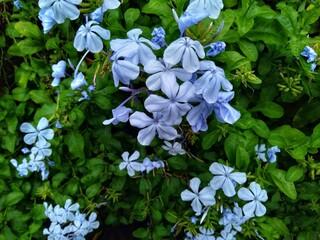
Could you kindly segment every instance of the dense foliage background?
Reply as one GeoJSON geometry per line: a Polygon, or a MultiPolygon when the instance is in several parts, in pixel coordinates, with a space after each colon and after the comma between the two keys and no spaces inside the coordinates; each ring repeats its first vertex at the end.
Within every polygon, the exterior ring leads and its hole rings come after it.
{"type": "MultiPolygon", "coordinates": [[[[300,53],[309,45],[318,55],[320,51],[319,22],[320,10],[320,0],[240,0],[225,0],[223,9],[217,19],[206,18],[187,29],[186,35],[205,46],[213,42],[224,41],[227,49],[216,56],[207,58],[225,71],[226,78],[232,83],[235,95],[230,104],[241,113],[240,119],[233,124],[220,123],[212,113],[207,119],[208,127],[206,131],[193,132],[186,119],[176,128],[182,136],[179,140],[186,154],[173,156],[163,149],[164,141],[156,137],[148,146],[141,145],[137,140],[139,129],[127,123],[103,125],[104,120],[112,118],[112,110],[132,94],[115,87],[113,80],[110,41],[114,39],[126,39],[128,31],[137,28],[142,30],[141,36],[151,40],[153,28],[162,26],[166,32],[165,40],[168,45],[180,37],[180,32],[172,12],[173,8],[180,17],[190,2],[182,0],[123,0],[118,8],[106,11],[100,26],[111,32],[111,40],[103,40],[104,46],[101,52],[87,54],[79,66],[89,85],[95,86],[95,91],[87,91],[88,97],[83,96],[82,90],[72,90],[70,85],[73,80],[73,66],[77,66],[84,53],[74,48],[74,39],[80,26],[86,22],[86,15],[101,5],[103,1],[85,0],[78,6],[81,16],[73,21],[66,19],[62,24],[57,24],[45,35],[38,15],[40,9],[36,0],[20,1],[21,8],[17,8],[12,1],[0,0],[0,177],[0,239],[46,239],[43,230],[51,225],[43,203],[64,206],[67,198],[79,203],[81,212],[88,214],[96,212],[100,227],[87,235],[85,239],[184,239],[186,232],[194,233],[199,232],[199,226],[215,230],[218,235],[224,229],[219,222],[222,208],[233,208],[234,202],[245,203],[236,196],[229,198],[217,190],[216,205],[210,208],[201,225],[199,218],[195,225],[190,219],[194,215],[190,203],[181,199],[181,192],[189,188],[190,180],[197,176],[202,182],[201,188],[207,186],[212,178],[209,168],[215,161],[247,174],[248,184],[254,181],[267,191],[268,199],[264,204],[267,210],[264,216],[251,218],[242,225],[242,230],[237,233],[236,239],[292,239],[307,240],[320,239],[320,166],[318,149],[320,145],[320,89],[319,66],[311,72],[311,63],[300,53]],[[31,123],[35,128],[42,117],[47,118],[55,136],[50,140],[52,155],[46,156],[45,165],[50,174],[44,180],[39,172],[31,172],[21,177],[11,160],[15,158],[19,165],[26,156],[21,150],[28,146],[23,139],[26,134],[20,131],[21,123],[31,123]],[[140,151],[140,161],[146,157],[152,160],[162,160],[165,165],[149,172],[137,173],[132,177],[119,168],[124,151],[140,151]],[[266,144],[267,148],[276,146],[280,149],[275,163],[264,163],[256,157],[255,145],[266,144]],[[61,60],[68,62],[65,75],[58,86],[52,87],[52,66],[61,60]]],[[[135,111],[144,112],[144,102],[150,93],[144,87],[148,74],[142,71],[130,87],[144,90],[133,96],[125,105],[135,111]]],[[[157,57],[163,57],[164,48],[154,51],[157,57]]]]}

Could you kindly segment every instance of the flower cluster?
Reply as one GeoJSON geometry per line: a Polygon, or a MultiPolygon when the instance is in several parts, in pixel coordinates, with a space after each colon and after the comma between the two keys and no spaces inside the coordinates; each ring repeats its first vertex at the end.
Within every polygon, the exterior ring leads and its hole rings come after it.
{"type": "Polygon", "coordinates": [[[264,161],[262,162],[267,162],[272,163],[276,162],[277,157],[276,154],[277,153],[281,151],[277,146],[275,146],[268,148],[267,153],[268,160],[266,157],[266,152],[265,154],[266,148],[265,144],[261,144],[260,146],[258,145],[255,146],[255,150],[257,159],[264,161]]]}
{"type": "Polygon", "coordinates": [[[147,174],[148,173],[154,169],[164,168],[165,166],[164,162],[160,160],[155,161],[151,161],[148,157],[144,158],[142,163],[135,161],[140,157],[140,153],[136,150],[129,158],[129,152],[125,151],[122,155],[123,163],[122,161],[119,165],[119,170],[127,169],[127,171],[128,175],[132,177],[133,176],[135,175],[135,171],[140,172],[144,172],[145,170],[147,174]]]}
{"type": "MultiPolygon", "coordinates": [[[[24,148],[21,151],[25,154],[30,153],[28,157],[23,159],[21,164],[18,164],[17,160],[13,158],[10,162],[16,168],[20,176],[24,176],[28,175],[29,171],[33,172],[37,171],[41,171],[42,179],[43,180],[47,178],[49,173],[46,167],[44,160],[52,154],[52,150],[50,148],[51,144],[47,140],[53,139],[54,133],[53,129],[48,128],[49,124],[48,120],[43,116],[39,121],[36,128],[29,123],[23,123],[20,127],[20,131],[26,134],[23,139],[25,143],[29,145],[33,145],[32,149],[24,148]],[[29,159],[29,161],[26,160],[29,159]]],[[[54,163],[48,160],[47,164],[51,165],[54,163]]]]}
{"type": "Polygon", "coordinates": [[[316,66],[317,54],[314,50],[314,49],[309,46],[306,46],[301,53],[301,55],[308,58],[307,61],[309,63],[311,63],[311,67],[310,70],[313,71],[314,71],[317,65],[316,66]]]}
{"type": "MultiPolygon", "coordinates": [[[[220,188],[226,197],[233,197],[234,207],[233,209],[222,207],[222,216],[218,224],[225,226],[221,234],[220,239],[225,239],[224,236],[230,236],[226,239],[233,239],[237,232],[241,232],[242,228],[241,225],[251,218],[256,216],[259,217],[265,215],[266,211],[266,207],[260,202],[264,202],[268,199],[266,191],[261,189],[261,186],[255,182],[251,182],[248,188],[242,187],[236,191],[237,185],[244,184],[247,180],[246,174],[241,172],[233,172],[234,169],[228,166],[215,162],[210,165],[209,171],[214,175],[209,185],[200,190],[199,189],[201,183],[200,179],[196,177],[190,180],[190,187],[192,191],[188,190],[184,190],[181,194],[181,199],[184,201],[192,201],[191,206],[196,216],[202,215],[201,224],[208,213],[209,209],[217,203],[216,196],[220,199],[221,195],[217,195],[220,188]],[[236,194],[240,200],[248,202],[241,208],[234,198],[236,194]]],[[[194,239],[202,239],[201,237],[204,233],[202,230],[201,233],[195,236],[190,235],[189,238],[194,239]]],[[[213,229],[206,229],[211,233],[209,234],[214,240],[214,233],[213,229]]]]}
{"type": "Polygon", "coordinates": [[[65,203],[63,208],[58,205],[54,206],[54,207],[50,204],[49,206],[47,202],[44,202],[45,211],[45,215],[50,219],[51,223],[50,227],[43,230],[43,234],[48,236],[48,240],[54,240],[59,239],[64,240],[73,239],[84,240],[86,235],[99,227],[99,222],[95,220],[97,219],[97,214],[93,212],[89,215],[88,219],[86,219],[86,215],[79,212],[79,204],[77,203],[72,204],[72,202],[69,198],[65,203]]]}

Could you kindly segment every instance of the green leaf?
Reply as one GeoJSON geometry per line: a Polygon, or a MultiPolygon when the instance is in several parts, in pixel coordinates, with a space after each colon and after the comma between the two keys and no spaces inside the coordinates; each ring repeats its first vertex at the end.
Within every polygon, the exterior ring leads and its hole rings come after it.
{"type": "Polygon", "coordinates": [[[247,151],[244,147],[239,146],[236,150],[236,164],[237,168],[243,170],[241,171],[245,171],[248,167],[250,162],[250,157],[247,151]]]}
{"type": "Polygon", "coordinates": [[[9,152],[14,153],[15,149],[16,141],[16,135],[14,134],[8,134],[2,137],[2,146],[9,151],[9,152]]]}
{"type": "Polygon", "coordinates": [[[280,219],[276,218],[270,218],[268,217],[266,221],[267,224],[271,227],[272,227],[274,233],[275,231],[279,233],[281,236],[288,237],[290,236],[290,232],[288,228],[284,222],[280,219]]]}
{"type": "Polygon", "coordinates": [[[296,199],[297,195],[297,194],[294,183],[286,180],[286,172],[282,170],[278,169],[270,169],[268,172],[275,183],[282,192],[290,198],[294,200],[296,199]]]}
{"type": "Polygon", "coordinates": [[[63,181],[69,176],[63,172],[61,172],[57,173],[57,174],[53,176],[52,181],[52,187],[54,188],[58,188],[63,181]]]}
{"type": "Polygon", "coordinates": [[[185,159],[186,158],[184,158],[180,156],[176,156],[169,158],[167,161],[170,167],[171,167],[178,170],[184,170],[188,168],[188,165],[185,159]]]}
{"type": "Polygon", "coordinates": [[[309,124],[316,122],[320,120],[320,101],[311,101],[313,102],[303,104],[301,108],[300,107],[293,119],[294,126],[299,127],[303,127],[309,124]]]}
{"type": "Polygon", "coordinates": [[[249,32],[251,28],[252,28],[254,24],[254,19],[252,18],[248,18],[237,14],[236,21],[238,28],[238,32],[240,36],[242,36],[249,32]]]}
{"type": "Polygon", "coordinates": [[[52,103],[50,104],[46,104],[39,108],[38,108],[34,118],[36,119],[40,119],[42,117],[47,117],[45,118],[49,119],[54,115],[56,108],[56,104],[52,103]]]}
{"type": "Polygon", "coordinates": [[[246,141],[247,140],[243,137],[233,133],[231,133],[226,139],[224,145],[224,149],[229,160],[229,161],[234,162],[236,161],[236,149],[240,146],[244,146],[244,144],[246,141]]]}
{"type": "Polygon", "coordinates": [[[159,222],[162,220],[162,215],[160,211],[159,210],[152,207],[150,208],[151,212],[151,215],[154,221],[159,222]]]}
{"type": "Polygon", "coordinates": [[[86,197],[90,199],[96,196],[96,194],[97,196],[101,188],[101,184],[100,183],[96,183],[90,186],[86,189],[86,197]]]}
{"type": "Polygon", "coordinates": [[[310,145],[315,148],[320,148],[320,123],[318,124],[317,124],[313,130],[313,132],[310,139],[310,145]]]}
{"type": "Polygon", "coordinates": [[[9,47],[8,51],[8,55],[9,54],[13,56],[18,56],[22,57],[24,56],[31,55],[40,51],[43,49],[44,49],[44,47],[42,43],[36,40],[29,38],[22,40],[9,47]]]}
{"type": "Polygon", "coordinates": [[[151,184],[144,178],[141,178],[140,181],[139,186],[139,190],[140,194],[144,195],[144,197],[147,193],[147,192],[151,190],[153,188],[149,185],[151,184]]]}
{"type": "Polygon", "coordinates": [[[213,131],[207,134],[203,137],[202,143],[202,147],[204,150],[208,150],[209,149],[218,141],[219,135],[220,135],[218,130],[214,130],[216,131],[213,131]]]}
{"type": "Polygon", "coordinates": [[[174,211],[169,209],[165,214],[165,218],[168,222],[172,223],[176,223],[178,219],[178,214],[174,211]]]}
{"type": "Polygon", "coordinates": [[[271,131],[269,136],[268,141],[272,146],[277,146],[280,148],[284,148],[291,147],[295,145],[301,145],[306,142],[305,141],[305,137],[304,133],[297,129],[290,127],[292,126],[287,125],[283,125],[283,126],[277,128],[271,131]]]}
{"type": "Polygon", "coordinates": [[[151,0],[145,5],[144,5],[141,11],[142,12],[148,14],[154,14],[158,16],[171,17],[172,17],[172,11],[168,4],[168,1],[166,0],[151,0]]]}
{"type": "Polygon", "coordinates": [[[277,4],[277,8],[281,10],[281,14],[277,15],[277,19],[279,22],[287,32],[291,35],[296,34],[297,32],[297,25],[298,13],[294,8],[289,5],[288,5],[283,2],[279,2],[281,3],[277,4]]]}
{"type": "Polygon", "coordinates": [[[7,206],[11,206],[15,205],[19,202],[24,198],[24,193],[23,193],[20,191],[14,191],[10,193],[6,196],[6,200],[5,205],[7,206]]]}
{"type": "Polygon", "coordinates": [[[309,10],[303,11],[302,14],[305,26],[308,25],[315,23],[319,18],[320,14],[320,6],[318,5],[313,8],[309,10]]]}
{"type": "Polygon", "coordinates": [[[133,233],[133,235],[135,238],[142,239],[147,238],[149,230],[147,229],[149,228],[140,228],[136,229],[133,233]]]}
{"type": "Polygon", "coordinates": [[[35,103],[40,104],[47,103],[51,101],[50,97],[47,91],[45,90],[31,90],[29,93],[30,97],[35,103]]]}
{"type": "Polygon", "coordinates": [[[15,134],[17,128],[18,122],[18,120],[16,116],[10,116],[12,117],[7,117],[6,120],[8,128],[8,131],[13,134],[15,134]]]}
{"type": "Polygon", "coordinates": [[[18,87],[14,89],[13,88],[12,95],[14,99],[15,100],[21,102],[27,102],[25,101],[29,100],[28,90],[24,88],[20,87],[18,87]]]}
{"type": "Polygon", "coordinates": [[[304,175],[305,169],[297,165],[290,167],[287,172],[285,178],[286,180],[290,182],[294,182],[298,180],[304,175]]]}
{"type": "Polygon", "coordinates": [[[254,112],[260,112],[266,116],[270,118],[280,118],[283,116],[284,112],[283,108],[280,105],[273,102],[264,102],[257,105],[249,111],[254,112]]]}
{"type": "Polygon", "coordinates": [[[40,39],[44,36],[37,25],[30,22],[22,21],[18,21],[14,26],[15,30],[21,34],[23,36],[32,38],[36,39],[40,39]]]}
{"type": "Polygon", "coordinates": [[[72,130],[70,130],[64,139],[65,144],[68,146],[70,153],[75,157],[81,158],[85,158],[84,151],[84,139],[82,135],[76,131],[72,130]]]}
{"type": "Polygon", "coordinates": [[[135,21],[139,18],[140,14],[140,13],[139,9],[135,8],[129,8],[129,10],[128,8],[124,14],[124,19],[126,23],[126,27],[127,29],[131,29],[132,28],[135,21]]]}
{"type": "Polygon", "coordinates": [[[253,62],[256,62],[258,58],[258,51],[256,45],[249,41],[244,39],[242,39],[238,42],[237,42],[241,50],[248,59],[253,62]]]}
{"type": "Polygon", "coordinates": [[[257,135],[263,138],[268,138],[270,131],[266,123],[263,121],[259,119],[255,119],[252,129],[257,135]]]}

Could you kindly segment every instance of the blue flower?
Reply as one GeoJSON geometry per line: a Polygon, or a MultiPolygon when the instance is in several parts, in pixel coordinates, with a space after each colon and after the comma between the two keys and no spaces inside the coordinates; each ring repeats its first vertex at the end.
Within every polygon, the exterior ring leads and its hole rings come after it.
{"type": "Polygon", "coordinates": [[[234,123],[239,119],[241,115],[240,112],[235,109],[228,103],[234,96],[234,92],[232,91],[230,92],[219,92],[218,96],[218,100],[213,105],[213,107],[217,121],[223,123],[233,124],[234,123]]]}
{"type": "Polygon", "coordinates": [[[225,209],[223,212],[223,217],[220,219],[219,224],[225,226],[225,229],[229,229],[234,228],[236,231],[241,232],[242,228],[241,225],[245,223],[249,218],[248,216],[243,216],[242,210],[243,209],[239,207],[237,203],[236,202],[232,212],[230,209],[225,209]]]}
{"type": "Polygon", "coordinates": [[[139,128],[143,128],[143,129],[139,131],[138,136],[137,138],[139,143],[142,145],[149,145],[153,139],[156,135],[157,134],[160,139],[171,140],[173,140],[179,136],[177,133],[176,129],[172,127],[173,126],[167,124],[167,122],[163,120],[162,115],[163,114],[157,113],[153,113],[153,119],[147,116],[145,113],[136,111],[132,114],[129,119],[131,125],[139,128]]]}
{"type": "Polygon", "coordinates": [[[143,32],[139,29],[133,29],[127,32],[128,39],[115,39],[110,42],[110,46],[113,51],[117,52],[118,55],[122,57],[130,57],[131,62],[135,64],[141,63],[143,65],[147,64],[150,61],[156,59],[155,55],[152,51],[146,44],[148,44],[152,49],[156,50],[160,49],[160,46],[151,42],[151,41],[143,37],[139,37],[142,33],[143,32]]]}
{"type": "Polygon", "coordinates": [[[238,197],[243,200],[246,201],[251,201],[243,206],[243,211],[246,216],[253,217],[254,215],[259,216],[264,216],[266,212],[266,207],[260,202],[266,202],[268,198],[266,190],[262,190],[259,184],[255,182],[251,182],[249,186],[249,189],[243,187],[239,189],[238,193],[238,197]]]}
{"type": "Polygon", "coordinates": [[[82,97],[78,99],[78,102],[85,100],[90,100],[90,96],[88,95],[87,91],[83,91],[81,92],[82,96],[82,97]]]}
{"type": "Polygon", "coordinates": [[[52,150],[50,148],[51,144],[48,142],[36,142],[36,146],[31,148],[31,153],[36,156],[37,161],[38,160],[42,160],[46,158],[44,157],[50,156],[52,154],[52,150]]]}
{"type": "Polygon", "coordinates": [[[258,159],[264,161],[262,162],[267,162],[266,156],[265,154],[266,148],[265,144],[261,144],[259,147],[258,143],[255,147],[255,151],[258,159]]]}
{"type": "Polygon", "coordinates": [[[222,68],[216,66],[213,61],[212,61],[204,60],[206,61],[201,61],[200,64],[199,70],[204,71],[205,71],[203,75],[199,78],[198,78],[194,84],[195,88],[195,93],[198,94],[202,94],[203,98],[209,103],[214,103],[218,100],[219,96],[219,92],[221,88],[226,91],[231,91],[233,87],[231,83],[227,80],[225,76],[224,71],[222,68]]]}
{"type": "Polygon", "coordinates": [[[187,11],[180,16],[180,19],[174,9],[172,9],[173,14],[177,23],[178,23],[178,27],[182,36],[183,36],[186,29],[190,27],[199,23],[200,21],[209,16],[209,14],[208,12],[203,10],[204,11],[199,10],[195,11],[187,11]]]}
{"type": "Polygon", "coordinates": [[[237,172],[231,172],[235,169],[232,168],[216,162],[215,162],[210,165],[209,171],[214,175],[215,175],[210,182],[210,186],[215,190],[222,189],[225,195],[229,197],[233,197],[236,193],[235,189],[236,183],[241,184],[245,183],[247,179],[245,173],[237,172]]]}
{"type": "Polygon", "coordinates": [[[50,7],[46,8],[44,8],[39,11],[39,16],[38,16],[42,23],[44,34],[48,33],[51,29],[57,22],[56,21],[53,17],[54,14],[52,8],[50,7]]]}
{"type": "Polygon", "coordinates": [[[87,83],[83,74],[83,72],[82,74],[81,72],[77,74],[71,83],[71,88],[72,90],[79,89],[83,86],[88,84],[87,83]]]}
{"type": "Polygon", "coordinates": [[[24,142],[29,145],[35,143],[37,139],[39,143],[43,145],[45,144],[46,140],[50,140],[52,139],[54,135],[54,131],[51,129],[46,129],[49,125],[49,124],[48,120],[44,117],[42,117],[39,121],[36,128],[35,128],[29,123],[23,123],[20,127],[20,131],[24,133],[28,133],[24,136],[24,142]]]}
{"type": "Polygon", "coordinates": [[[214,231],[213,229],[208,229],[201,226],[200,229],[199,227],[200,232],[197,236],[196,234],[195,240],[215,240],[215,239],[214,235],[213,237],[214,231]]]}
{"type": "Polygon", "coordinates": [[[18,172],[19,176],[24,176],[28,175],[28,170],[29,166],[26,158],[25,157],[22,161],[22,163],[18,165],[17,160],[15,159],[11,159],[10,162],[16,169],[18,172]]]}
{"type": "Polygon", "coordinates": [[[100,52],[103,48],[103,44],[101,38],[105,40],[111,39],[110,38],[110,31],[105,29],[104,29],[98,25],[97,26],[98,22],[94,21],[90,21],[85,24],[86,25],[81,25],[79,29],[76,34],[74,41],[74,46],[78,51],[82,51],[85,49],[89,50],[90,52],[95,53],[100,52]]]}
{"type": "Polygon", "coordinates": [[[206,131],[208,129],[207,120],[206,122],[207,117],[211,114],[213,110],[213,106],[212,105],[207,103],[202,97],[203,96],[196,96],[195,99],[189,100],[191,101],[195,101],[200,102],[197,106],[193,107],[192,108],[188,113],[187,118],[186,118],[191,127],[194,132],[202,131],[206,131]]]}
{"type": "Polygon", "coordinates": [[[94,12],[90,13],[90,16],[91,20],[98,22],[102,22],[103,18],[104,12],[102,7],[98,7],[100,8],[97,8],[94,12]]]}
{"type": "Polygon", "coordinates": [[[166,141],[164,141],[164,144],[166,145],[162,145],[162,148],[167,151],[169,152],[169,154],[174,156],[178,154],[181,155],[185,154],[186,152],[182,147],[180,143],[176,142],[175,141],[172,145],[170,142],[166,141]]]}
{"type": "Polygon", "coordinates": [[[301,55],[308,58],[307,61],[309,63],[314,62],[316,60],[317,56],[317,54],[314,50],[314,49],[309,46],[306,46],[301,53],[301,55]]]}
{"type": "Polygon", "coordinates": [[[154,28],[151,34],[152,36],[152,37],[151,41],[156,44],[160,46],[161,47],[162,47],[166,46],[165,37],[166,33],[164,29],[161,27],[157,28],[154,28]]]}
{"type": "Polygon", "coordinates": [[[216,240],[236,240],[236,238],[234,237],[237,233],[236,231],[232,231],[222,230],[220,234],[222,235],[220,236],[218,236],[216,240]]]}
{"type": "Polygon", "coordinates": [[[162,168],[166,167],[165,166],[164,162],[160,160],[156,161],[152,161],[148,158],[146,157],[143,161],[142,165],[140,170],[142,171],[146,171],[148,173],[154,169],[157,168],[157,169],[162,168]]]}
{"type": "Polygon", "coordinates": [[[63,59],[56,64],[52,65],[52,77],[54,78],[51,84],[53,87],[58,86],[62,77],[65,77],[66,63],[63,59]]]}
{"type": "Polygon", "coordinates": [[[219,54],[225,50],[226,44],[224,42],[220,41],[219,42],[211,43],[210,46],[212,48],[208,51],[206,55],[209,56],[213,56],[213,57],[219,54]]]}
{"type": "Polygon", "coordinates": [[[118,124],[120,122],[126,123],[129,119],[129,114],[132,113],[132,110],[123,106],[120,106],[115,109],[112,110],[112,112],[113,118],[109,119],[108,119],[104,121],[103,122],[104,125],[109,125],[111,122],[114,125],[118,124]]]}
{"type": "Polygon", "coordinates": [[[127,152],[127,151],[122,154],[122,158],[124,162],[121,162],[119,165],[119,169],[122,170],[126,168],[127,170],[128,175],[132,177],[133,176],[135,175],[135,171],[141,171],[142,165],[142,164],[135,161],[139,158],[140,154],[138,151],[135,151],[129,158],[129,152],[127,152]]]}
{"type": "Polygon", "coordinates": [[[223,1],[221,0],[190,0],[190,2],[185,12],[199,12],[204,11],[208,12],[210,18],[215,19],[217,19],[220,14],[220,12],[223,7],[223,1]]]}
{"type": "Polygon", "coordinates": [[[272,163],[276,162],[277,156],[276,158],[276,153],[280,152],[281,150],[276,146],[274,146],[272,147],[267,150],[267,154],[269,159],[269,162],[272,163]]]}
{"type": "Polygon", "coordinates": [[[193,192],[189,190],[184,190],[181,194],[181,199],[184,201],[192,201],[191,205],[193,210],[196,214],[197,216],[201,214],[202,208],[202,204],[205,206],[211,206],[215,204],[216,203],[215,196],[216,191],[212,188],[208,186],[204,188],[199,192],[200,183],[201,183],[200,179],[195,177],[190,180],[190,187],[193,192]]]}
{"type": "Polygon", "coordinates": [[[181,121],[181,117],[188,112],[191,108],[190,104],[187,103],[189,99],[193,97],[194,93],[194,87],[192,83],[188,82],[184,82],[181,86],[177,83],[175,79],[167,79],[166,84],[161,84],[161,89],[168,98],[167,99],[163,97],[152,94],[146,99],[144,104],[146,109],[150,112],[161,112],[163,115],[163,121],[167,121],[169,125],[170,124],[179,124],[181,121]]]}
{"type": "Polygon", "coordinates": [[[188,37],[181,37],[170,44],[166,49],[163,56],[164,61],[174,65],[182,61],[182,65],[185,70],[190,73],[192,73],[196,71],[200,68],[200,64],[199,59],[198,57],[203,58],[205,57],[205,53],[202,45],[197,41],[195,41],[188,37]]]}
{"type": "Polygon", "coordinates": [[[162,85],[167,83],[167,81],[172,81],[177,79],[177,78],[183,81],[187,81],[191,79],[192,75],[193,74],[189,73],[182,68],[173,68],[172,69],[173,65],[166,62],[161,59],[159,61],[157,60],[152,60],[145,65],[144,67],[144,71],[149,74],[152,74],[147,78],[146,82],[146,86],[147,86],[149,90],[155,91],[160,89],[162,85]]]}
{"type": "Polygon", "coordinates": [[[53,15],[52,18],[54,18],[56,22],[60,24],[64,22],[66,18],[68,18],[72,20],[74,20],[78,18],[80,14],[80,10],[74,5],[78,5],[83,1],[81,0],[39,0],[39,7],[42,9],[51,7],[53,11],[53,15]]]}
{"type": "Polygon", "coordinates": [[[310,71],[314,71],[317,65],[315,62],[311,64],[310,71]]]}
{"type": "Polygon", "coordinates": [[[19,9],[23,8],[22,7],[22,6],[19,0],[14,0],[13,4],[15,4],[13,5],[19,9]]]}

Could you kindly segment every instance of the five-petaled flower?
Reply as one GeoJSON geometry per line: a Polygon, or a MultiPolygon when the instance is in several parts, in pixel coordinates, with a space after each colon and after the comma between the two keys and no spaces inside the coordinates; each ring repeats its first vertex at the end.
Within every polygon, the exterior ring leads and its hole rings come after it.
{"type": "Polygon", "coordinates": [[[122,154],[123,163],[122,161],[119,165],[119,169],[122,170],[126,168],[127,170],[128,175],[132,177],[133,176],[135,175],[135,171],[141,171],[142,165],[141,163],[135,161],[139,158],[140,154],[138,151],[135,151],[129,158],[129,151],[128,153],[127,151],[122,154]]]}

